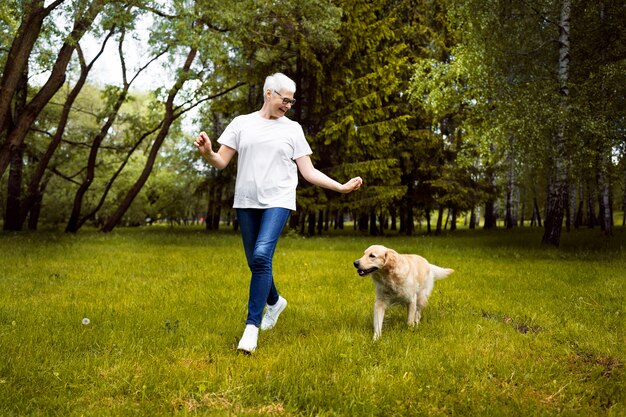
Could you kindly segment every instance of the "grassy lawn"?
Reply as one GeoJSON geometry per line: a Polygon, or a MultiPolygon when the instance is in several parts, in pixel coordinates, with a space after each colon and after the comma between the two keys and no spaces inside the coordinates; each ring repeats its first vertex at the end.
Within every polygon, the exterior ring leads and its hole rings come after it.
{"type": "Polygon", "coordinates": [[[541,230],[460,231],[442,237],[371,237],[352,234],[307,239],[288,234],[279,243],[274,264],[278,288],[290,304],[274,329],[260,334],[258,351],[249,357],[235,350],[244,325],[249,277],[239,236],[226,232],[208,234],[198,229],[172,229],[163,227],[116,231],[108,235],[87,231],[71,236],[58,233],[0,234],[0,416],[196,415],[351,416],[364,415],[505,416],[626,416],[626,340],[624,303],[626,299],[626,231],[620,227],[613,238],[605,240],[597,229],[564,233],[561,249],[540,248],[541,230]],[[373,283],[357,275],[352,264],[371,243],[381,243],[404,253],[419,253],[437,265],[457,270],[447,280],[437,281],[421,325],[415,330],[406,329],[404,307],[388,309],[381,339],[372,343],[373,283]]]}

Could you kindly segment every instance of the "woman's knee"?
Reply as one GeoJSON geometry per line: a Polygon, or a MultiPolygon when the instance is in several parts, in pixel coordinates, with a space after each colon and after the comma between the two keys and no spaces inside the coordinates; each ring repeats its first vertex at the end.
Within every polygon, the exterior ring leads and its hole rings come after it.
{"type": "Polygon", "coordinates": [[[270,252],[261,250],[255,250],[252,256],[252,259],[250,263],[250,269],[254,272],[261,272],[265,270],[271,271],[272,263],[272,257],[270,252]]]}

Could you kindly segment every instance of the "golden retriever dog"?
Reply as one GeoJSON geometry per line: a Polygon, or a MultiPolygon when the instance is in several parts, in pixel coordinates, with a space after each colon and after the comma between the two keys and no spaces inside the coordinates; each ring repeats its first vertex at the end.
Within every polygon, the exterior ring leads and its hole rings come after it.
{"type": "Polygon", "coordinates": [[[371,276],[376,288],[376,294],[374,308],[374,340],[378,339],[381,335],[385,310],[390,306],[396,304],[403,304],[407,306],[408,310],[407,324],[411,327],[416,326],[420,322],[422,309],[427,305],[428,298],[433,290],[435,279],[442,279],[453,273],[454,269],[444,268],[430,264],[425,258],[412,254],[400,254],[393,250],[380,245],[373,245],[366,249],[363,256],[359,259],[354,261],[354,265],[360,276],[371,276]]]}

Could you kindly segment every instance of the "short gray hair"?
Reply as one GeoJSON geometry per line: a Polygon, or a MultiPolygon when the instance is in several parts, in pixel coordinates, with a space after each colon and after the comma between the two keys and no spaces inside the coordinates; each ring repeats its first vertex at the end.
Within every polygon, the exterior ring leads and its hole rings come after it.
{"type": "Polygon", "coordinates": [[[280,73],[276,73],[266,77],[264,86],[263,91],[263,95],[269,89],[279,92],[296,93],[296,83],[284,74],[280,73]]]}

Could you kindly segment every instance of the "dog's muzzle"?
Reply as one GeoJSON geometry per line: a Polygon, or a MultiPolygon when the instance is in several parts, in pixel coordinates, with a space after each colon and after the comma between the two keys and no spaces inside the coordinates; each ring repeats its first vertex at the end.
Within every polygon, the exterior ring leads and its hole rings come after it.
{"type": "Polygon", "coordinates": [[[368,269],[362,269],[360,266],[360,262],[361,261],[357,260],[353,263],[358,273],[361,277],[366,276],[371,273],[377,270],[378,269],[377,267],[373,267],[368,269]]]}

